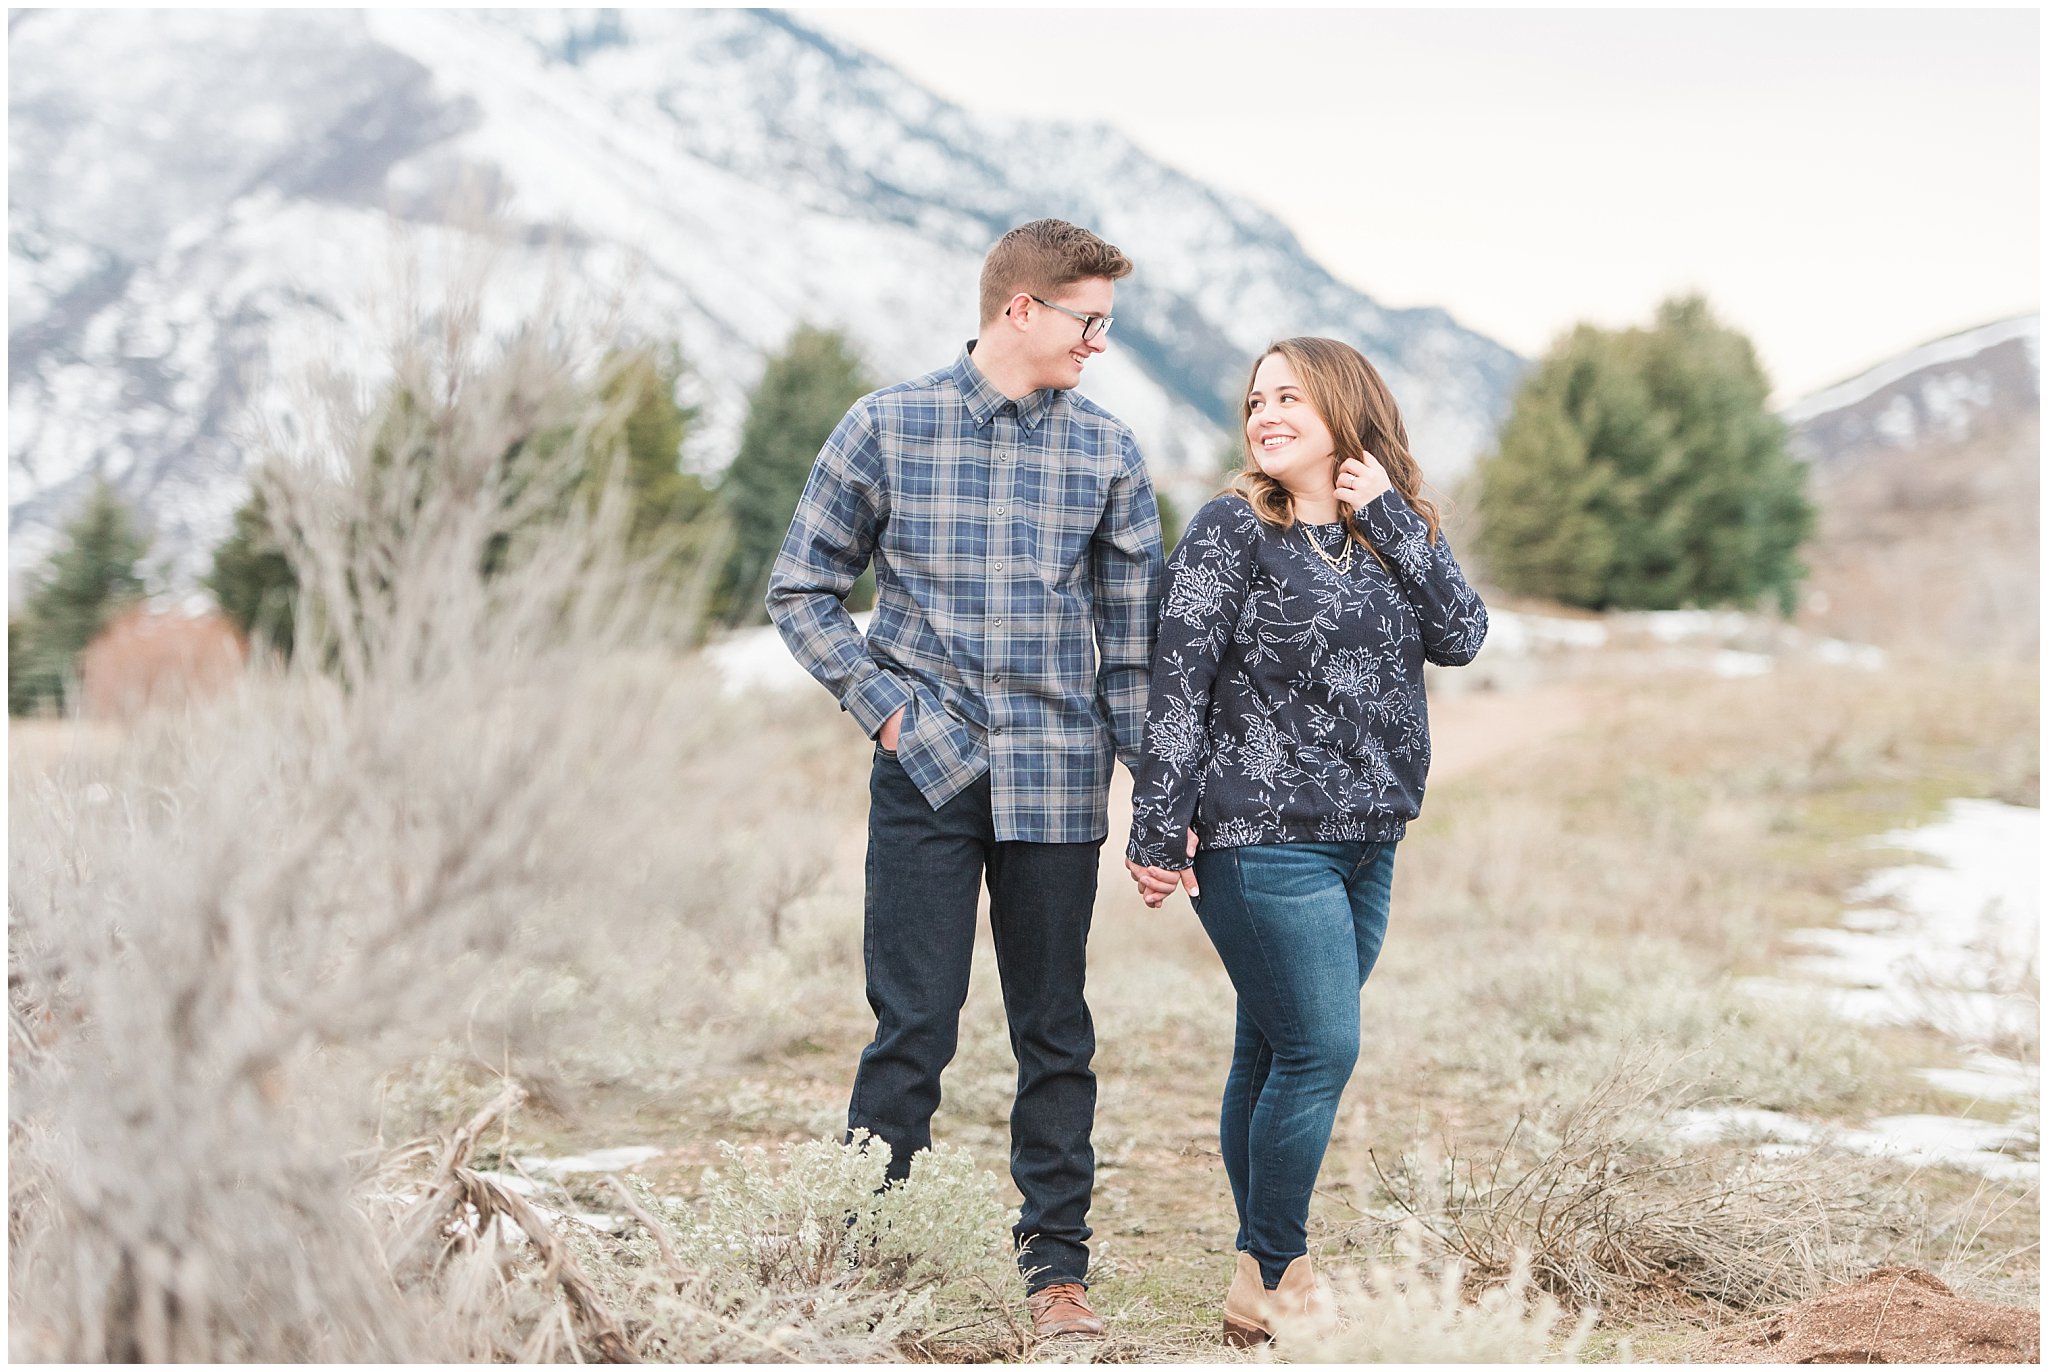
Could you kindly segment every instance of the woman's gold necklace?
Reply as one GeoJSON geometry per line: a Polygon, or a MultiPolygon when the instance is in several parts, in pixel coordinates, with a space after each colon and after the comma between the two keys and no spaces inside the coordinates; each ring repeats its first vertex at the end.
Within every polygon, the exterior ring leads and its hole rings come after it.
{"type": "Polygon", "coordinates": [[[1346,533],[1343,552],[1341,558],[1330,556],[1307,524],[1302,525],[1305,538],[1318,557],[1336,573],[1340,576],[1347,574],[1350,566],[1355,548],[1355,541],[1346,533]]]}

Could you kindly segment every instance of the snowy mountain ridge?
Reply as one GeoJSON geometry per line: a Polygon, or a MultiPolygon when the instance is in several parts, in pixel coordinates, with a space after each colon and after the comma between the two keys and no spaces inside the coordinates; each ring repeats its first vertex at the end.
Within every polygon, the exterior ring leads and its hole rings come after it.
{"type": "Polygon", "coordinates": [[[143,508],[189,579],[243,494],[251,424],[292,422],[298,380],[313,363],[339,363],[374,383],[390,333],[391,289],[409,259],[427,276],[452,274],[475,248],[456,204],[467,187],[507,226],[491,303],[509,319],[538,297],[552,262],[596,299],[617,295],[635,331],[681,342],[704,418],[684,456],[699,470],[723,467],[763,360],[802,321],[845,329],[881,385],[944,364],[972,332],[980,255],[1004,227],[1046,214],[1084,222],[1127,251],[1138,269],[1119,289],[1117,331],[1083,389],[1133,425],[1163,486],[1201,487],[1225,442],[1247,362],[1272,337],[1311,332],[1347,337],[1373,357],[1402,401],[1419,454],[1439,482],[1456,478],[1488,442],[1524,363],[1436,310],[1388,310],[1330,277],[1274,218],[1156,162],[1111,129],[981,119],[929,93],[883,64],[771,11],[392,11],[32,11],[10,17],[10,525],[13,567],[37,560],[93,475],[104,472],[143,508]]]}
{"type": "Polygon", "coordinates": [[[2040,317],[2033,314],[1987,324],[1925,343],[1785,407],[1779,414],[1792,426],[1792,450],[1814,461],[1829,462],[1869,451],[1907,449],[1929,440],[1955,442],[2013,416],[2039,416],[2040,317]]]}
{"type": "Polygon", "coordinates": [[[2040,316],[2033,314],[1990,323],[1925,343],[1884,361],[1855,376],[1802,398],[1780,412],[1788,422],[1797,424],[1862,401],[1890,385],[1928,367],[1966,361],[2008,341],[2021,340],[2034,366],[2039,366],[2040,316]]]}

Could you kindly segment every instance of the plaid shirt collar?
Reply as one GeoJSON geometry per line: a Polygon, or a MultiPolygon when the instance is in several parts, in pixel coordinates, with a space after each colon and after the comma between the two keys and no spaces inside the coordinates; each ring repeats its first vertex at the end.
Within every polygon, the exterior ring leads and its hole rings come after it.
{"type": "Polygon", "coordinates": [[[994,385],[971,359],[976,340],[966,342],[951,371],[951,375],[976,427],[986,427],[1004,406],[1013,406],[1019,422],[1027,432],[1033,432],[1049,410],[1056,392],[1051,388],[1040,389],[1014,402],[994,385]]]}

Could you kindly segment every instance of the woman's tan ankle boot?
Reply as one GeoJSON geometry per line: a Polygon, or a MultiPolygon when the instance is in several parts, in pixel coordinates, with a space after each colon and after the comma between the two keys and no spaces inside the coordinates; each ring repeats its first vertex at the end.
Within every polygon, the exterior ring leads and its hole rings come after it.
{"type": "Polygon", "coordinates": [[[1268,1310],[1273,1294],[1265,1289],[1259,1265],[1249,1253],[1239,1252],[1233,1278],[1224,1301],[1224,1339],[1233,1346],[1245,1346],[1267,1341],[1273,1336],[1268,1310]]]}
{"type": "MultiPolygon", "coordinates": [[[[1265,1294],[1265,1326],[1269,1333],[1278,1332],[1283,1338],[1292,1333],[1318,1337],[1334,1332],[1340,1322],[1333,1297],[1327,1285],[1316,1276],[1309,1257],[1304,1255],[1291,1261],[1276,1288],[1265,1294]]],[[[1253,1263],[1253,1279],[1258,1281],[1258,1268],[1253,1263]]]]}

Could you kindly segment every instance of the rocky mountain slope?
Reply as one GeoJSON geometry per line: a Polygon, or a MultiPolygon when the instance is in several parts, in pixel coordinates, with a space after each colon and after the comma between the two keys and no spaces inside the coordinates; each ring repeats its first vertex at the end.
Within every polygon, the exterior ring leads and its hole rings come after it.
{"type": "Polygon", "coordinates": [[[944,363],[971,332],[978,258],[1003,227],[1040,214],[1075,218],[1120,244],[1139,266],[1119,296],[1115,347],[1092,367],[1086,390],[1134,424],[1164,484],[1198,483],[1216,457],[1247,359],[1273,335],[1321,331],[1352,339],[1383,365],[1436,476],[1453,478],[1488,441],[1523,362],[1436,310],[1389,310],[1328,275],[1271,215],[1210,190],[1100,126],[984,120],[930,94],[891,68],[772,11],[36,11],[10,14],[10,564],[35,562],[93,474],[105,473],[143,508],[188,577],[240,498],[255,424],[290,421],[305,368],[330,361],[375,377],[404,271],[458,272],[481,213],[506,227],[495,253],[496,306],[509,319],[540,293],[551,269],[595,300],[617,299],[631,329],[683,345],[705,421],[685,461],[714,472],[730,457],[748,388],[766,356],[803,320],[847,329],[880,381],[944,363]]]}
{"type": "Polygon", "coordinates": [[[1794,448],[1813,459],[1812,493],[1821,514],[1816,537],[1804,557],[1811,570],[1801,622],[1825,632],[1911,654],[2023,660],[2038,654],[2040,601],[2039,316],[2000,322],[1927,344],[1790,407],[1794,448]]]}
{"type": "Polygon", "coordinates": [[[1993,323],[1924,344],[1788,406],[1782,415],[1794,428],[1794,450],[1824,467],[1843,461],[1934,442],[1957,442],[2039,413],[2039,315],[2035,314],[1993,323]]]}

